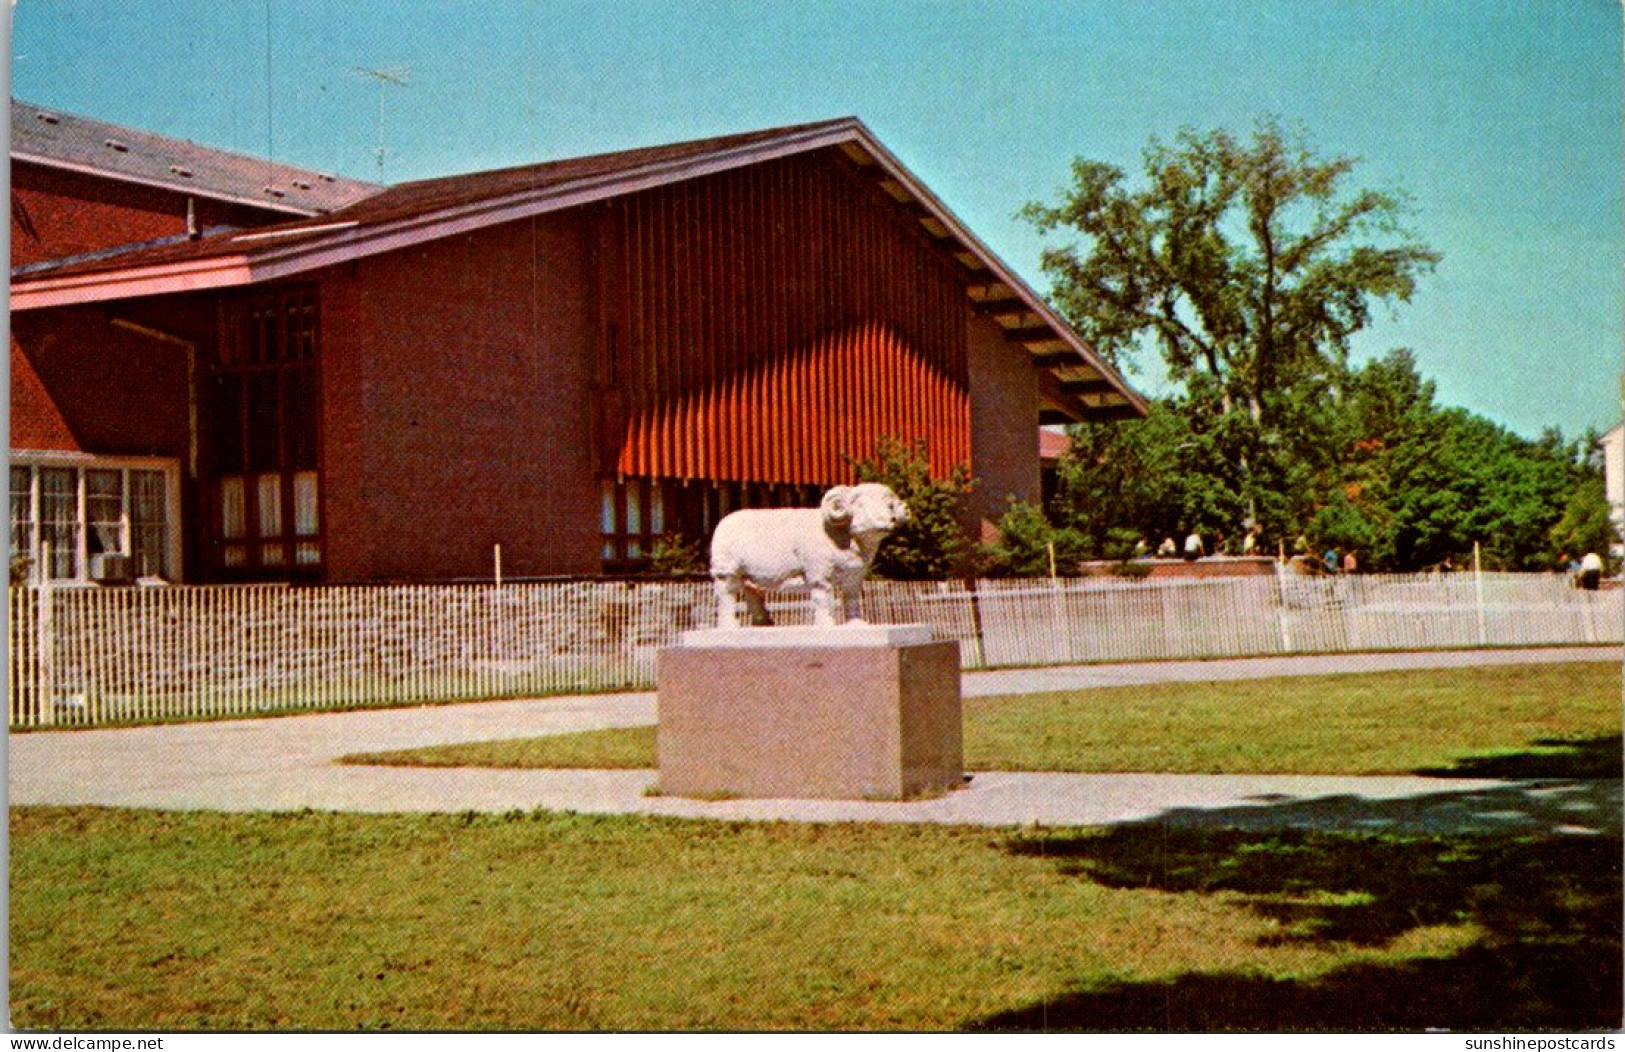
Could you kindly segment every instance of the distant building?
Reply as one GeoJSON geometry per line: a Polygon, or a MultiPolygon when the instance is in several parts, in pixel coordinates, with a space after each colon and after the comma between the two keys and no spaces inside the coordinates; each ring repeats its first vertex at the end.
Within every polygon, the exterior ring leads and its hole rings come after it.
{"type": "Polygon", "coordinates": [[[700,539],[732,506],[812,503],[884,435],[925,442],[936,472],[967,464],[979,481],[966,527],[997,519],[1007,497],[1040,498],[1040,425],[1143,416],[1147,404],[854,118],[376,188],[191,147],[177,156],[172,142],[15,103],[12,116],[38,138],[67,137],[70,158],[53,167],[41,146],[14,157],[14,166],[35,166],[12,284],[12,540],[52,578],[70,582],[149,572],[180,580],[429,581],[485,577],[498,543],[511,576],[613,573],[641,567],[662,535],[700,539]]]}
{"type": "MultiPolygon", "coordinates": [[[[1621,424],[1605,433],[1600,441],[1604,459],[1605,491],[1615,529],[1616,538],[1625,538],[1625,424],[1621,424]]],[[[1616,541],[1614,555],[1625,554],[1625,545],[1616,541]]]]}
{"type": "Polygon", "coordinates": [[[1060,466],[1071,447],[1071,440],[1065,433],[1049,428],[1042,428],[1039,432],[1039,454],[1041,478],[1041,506],[1048,510],[1052,508],[1060,495],[1060,466]]]}

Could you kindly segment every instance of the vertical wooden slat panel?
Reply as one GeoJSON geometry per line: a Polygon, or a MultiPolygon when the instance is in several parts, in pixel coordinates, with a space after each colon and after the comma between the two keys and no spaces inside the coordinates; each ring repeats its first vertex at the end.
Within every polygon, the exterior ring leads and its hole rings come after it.
{"type": "Polygon", "coordinates": [[[935,471],[946,471],[968,456],[965,342],[966,306],[951,262],[934,255],[906,216],[837,164],[809,157],[759,165],[629,197],[613,207],[620,227],[621,290],[609,314],[619,329],[629,368],[622,378],[625,426],[618,455],[605,458],[625,477],[722,479],[803,486],[847,480],[845,455],[867,456],[881,435],[925,439],[935,471]]]}

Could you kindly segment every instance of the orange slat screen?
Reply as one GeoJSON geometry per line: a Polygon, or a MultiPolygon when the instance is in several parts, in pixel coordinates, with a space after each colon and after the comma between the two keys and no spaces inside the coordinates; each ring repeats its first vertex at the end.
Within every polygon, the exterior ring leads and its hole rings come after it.
{"type": "Polygon", "coordinates": [[[618,199],[608,205],[598,246],[601,280],[599,398],[605,470],[624,476],[827,485],[852,478],[844,456],[867,457],[882,434],[924,440],[935,472],[946,473],[969,459],[969,407],[966,376],[966,303],[959,277],[917,224],[837,158],[814,155],[767,163],[618,199]]]}

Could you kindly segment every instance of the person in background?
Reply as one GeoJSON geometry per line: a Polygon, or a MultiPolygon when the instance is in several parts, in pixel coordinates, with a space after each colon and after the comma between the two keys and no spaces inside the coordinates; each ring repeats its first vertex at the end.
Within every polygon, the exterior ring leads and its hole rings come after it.
{"type": "Polygon", "coordinates": [[[1354,574],[1358,572],[1358,565],[1355,551],[1352,549],[1344,555],[1342,562],[1342,572],[1346,574],[1354,574]]]}
{"type": "Polygon", "coordinates": [[[1335,548],[1328,548],[1323,555],[1323,562],[1326,572],[1333,574],[1337,573],[1339,568],[1339,554],[1335,548]]]}
{"type": "Polygon", "coordinates": [[[1581,559],[1578,577],[1579,585],[1583,590],[1597,591],[1604,569],[1604,565],[1600,556],[1594,552],[1587,552],[1585,556],[1581,559]]]}
{"type": "Polygon", "coordinates": [[[1171,536],[1166,536],[1158,547],[1156,553],[1157,557],[1171,558],[1175,557],[1178,553],[1176,542],[1171,536]]]}
{"type": "Polygon", "coordinates": [[[1187,536],[1184,546],[1184,560],[1189,561],[1194,561],[1202,557],[1206,553],[1200,534],[1194,531],[1187,536]]]}

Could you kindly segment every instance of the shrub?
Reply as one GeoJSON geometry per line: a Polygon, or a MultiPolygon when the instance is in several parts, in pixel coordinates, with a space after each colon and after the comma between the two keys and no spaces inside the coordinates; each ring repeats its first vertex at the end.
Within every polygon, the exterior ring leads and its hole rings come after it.
{"type": "Polygon", "coordinates": [[[982,545],[980,551],[984,572],[992,576],[1010,576],[1015,577],[1048,576],[1053,572],[1064,577],[1074,572],[1076,564],[1090,555],[1087,537],[1077,530],[1053,525],[1037,505],[1012,500],[997,525],[999,536],[995,541],[982,545]]]}
{"type": "Polygon", "coordinates": [[[894,579],[940,579],[952,575],[965,561],[969,551],[961,523],[962,502],[974,485],[967,465],[957,465],[946,478],[933,478],[924,440],[908,442],[892,436],[881,436],[872,457],[859,460],[848,458],[860,482],[885,483],[909,506],[910,518],[882,543],[872,571],[876,576],[894,579]]]}
{"type": "Polygon", "coordinates": [[[691,576],[705,573],[708,566],[699,540],[690,540],[675,534],[666,534],[657,539],[650,552],[649,570],[652,575],[667,577],[691,576]]]}

